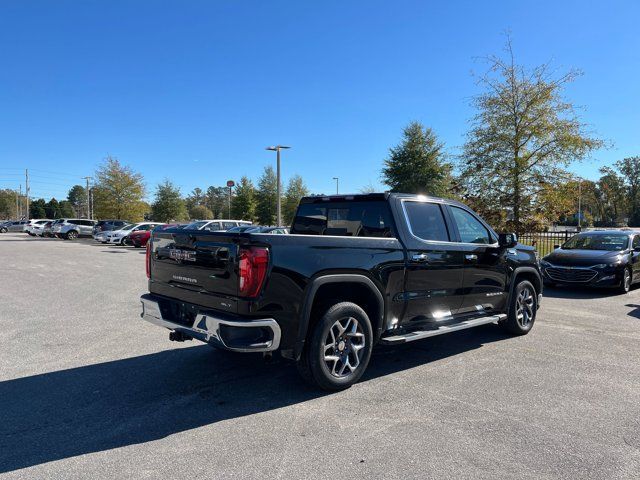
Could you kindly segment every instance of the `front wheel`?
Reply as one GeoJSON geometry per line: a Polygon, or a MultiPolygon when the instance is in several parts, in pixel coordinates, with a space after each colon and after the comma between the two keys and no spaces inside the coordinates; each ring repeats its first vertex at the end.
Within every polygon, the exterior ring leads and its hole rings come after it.
{"type": "Polygon", "coordinates": [[[625,268],[619,289],[620,293],[627,293],[630,291],[631,287],[632,279],[631,271],[628,267],[626,268],[625,268]]]}
{"type": "Polygon", "coordinates": [[[330,307],[314,327],[309,340],[298,363],[298,369],[302,377],[308,382],[323,389],[333,391],[345,389],[357,382],[363,374],[369,362],[373,344],[373,336],[371,324],[369,318],[364,310],[356,304],[349,302],[341,302],[330,307]]]}
{"type": "Polygon", "coordinates": [[[0,228],[0,233],[7,233],[8,230],[7,229],[3,227],[4,228],[0,228]]]}
{"type": "Polygon", "coordinates": [[[516,335],[526,335],[531,329],[535,321],[537,310],[537,294],[535,289],[531,283],[526,280],[521,280],[515,287],[509,303],[509,311],[507,319],[502,325],[509,333],[516,335]]]}

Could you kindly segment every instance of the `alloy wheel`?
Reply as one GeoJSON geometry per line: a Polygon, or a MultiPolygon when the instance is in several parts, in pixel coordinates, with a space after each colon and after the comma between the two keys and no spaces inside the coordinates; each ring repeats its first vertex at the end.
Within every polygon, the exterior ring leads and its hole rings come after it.
{"type": "Polygon", "coordinates": [[[535,302],[533,292],[528,287],[524,287],[519,293],[516,300],[516,318],[518,323],[521,328],[527,328],[533,320],[534,316],[534,304],[535,302]]]}
{"type": "Polygon", "coordinates": [[[341,378],[349,376],[357,369],[361,362],[364,351],[366,340],[362,327],[358,321],[352,317],[346,317],[336,321],[331,327],[325,339],[324,346],[324,360],[328,369],[334,377],[341,378]]]}
{"type": "Polygon", "coordinates": [[[73,240],[77,238],[77,233],[75,231],[71,231],[67,234],[67,238],[71,240],[73,240]]]}
{"type": "Polygon", "coordinates": [[[628,269],[625,269],[624,273],[623,282],[623,287],[625,292],[629,292],[631,285],[631,277],[630,273],[628,269]]]}

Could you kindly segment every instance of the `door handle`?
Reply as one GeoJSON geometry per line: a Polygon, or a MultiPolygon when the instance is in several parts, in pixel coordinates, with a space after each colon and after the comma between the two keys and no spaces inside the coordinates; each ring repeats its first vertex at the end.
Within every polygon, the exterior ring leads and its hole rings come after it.
{"type": "Polygon", "coordinates": [[[465,254],[465,259],[468,261],[476,261],[478,258],[479,257],[475,254],[465,254]]]}
{"type": "Polygon", "coordinates": [[[422,253],[420,254],[413,254],[412,256],[412,260],[416,262],[428,262],[429,259],[427,254],[422,253]]]}

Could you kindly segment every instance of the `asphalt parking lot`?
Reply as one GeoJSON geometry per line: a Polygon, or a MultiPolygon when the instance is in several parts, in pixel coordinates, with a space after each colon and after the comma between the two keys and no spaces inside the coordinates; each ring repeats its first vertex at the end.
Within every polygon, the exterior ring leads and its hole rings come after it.
{"type": "Polygon", "coordinates": [[[376,350],[364,380],[345,392],[326,394],[302,385],[292,365],[280,362],[265,363],[261,356],[224,353],[202,344],[169,342],[167,333],[139,319],[139,295],[146,291],[144,250],[91,243],[34,238],[12,233],[0,235],[0,478],[9,478],[381,478],[588,478],[619,479],[640,478],[640,288],[625,296],[608,291],[547,290],[534,330],[527,337],[509,338],[492,325],[438,337],[407,346],[376,350]]]}

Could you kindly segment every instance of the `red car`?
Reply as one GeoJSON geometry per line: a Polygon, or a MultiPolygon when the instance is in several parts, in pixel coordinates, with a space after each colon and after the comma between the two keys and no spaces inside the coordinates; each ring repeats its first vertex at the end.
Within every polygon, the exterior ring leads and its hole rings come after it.
{"type": "MultiPolygon", "coordinates": [[[[131,233],[128,237],[128,243],[133,246],[137,248],[145,247],[151,235],[151,230],[140,230],[131,233]]],[[[170,224],[166,225],[162,225],[155,228],[159,229],[163,229],[176,227],[181,226],[178,224],[170,224]]]]}
{"type": "Polygon", "coordinates": [[[136,231],[131,233],[128,238],[129,243],[135,247],[140,248],[146,246],[151,234],[151,230],[142,230],[136,231]]]}

